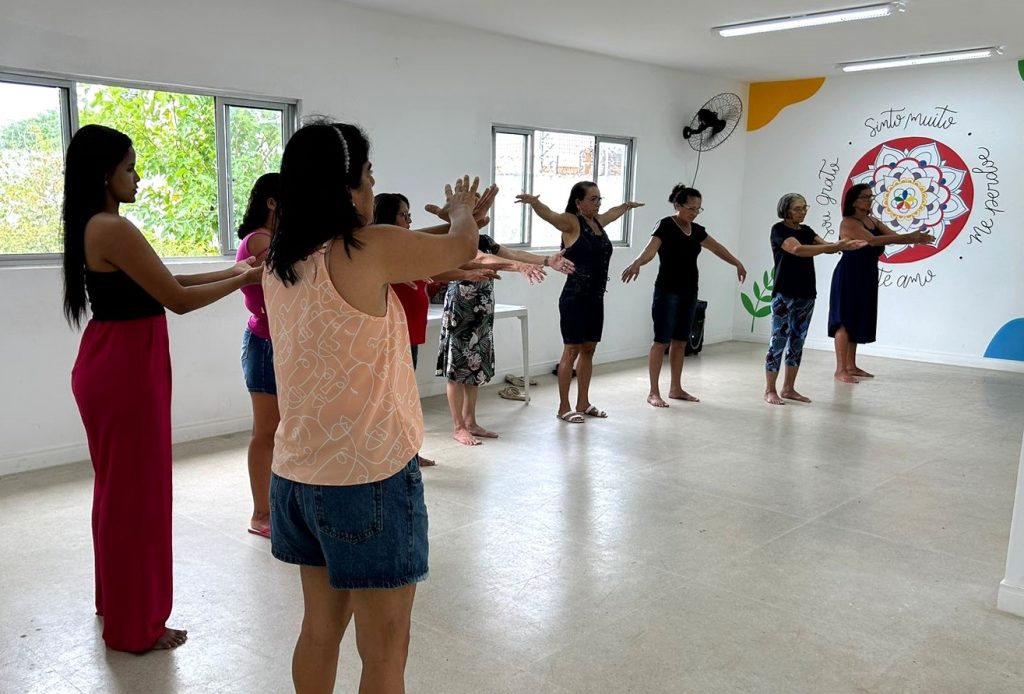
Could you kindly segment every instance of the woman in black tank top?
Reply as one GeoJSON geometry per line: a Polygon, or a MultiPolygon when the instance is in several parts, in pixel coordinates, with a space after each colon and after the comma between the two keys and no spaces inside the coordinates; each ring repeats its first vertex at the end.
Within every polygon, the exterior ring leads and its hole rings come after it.
{"type": "Polygon", "coordinates": [[[539,201],[536,195],[520,194],[517,201],[531,206],[538,215],[561,232],[561,245],[565,250],[565,257],[575,264],[575,272],[568,276],[559,300],[560,324],[564,346],[558,370],[560,404],[557,415],[561,420],[571,423],[583,423],[586,416],[605,418],[609,415],[589,402],[589,389],[593,366],[593,356],[603,331],[603,296],[606,289],[612,245],[603,228],[643,203],[626,202],[600,214],[601,195],[597,185],[590,181],[580,181],[573,186],[564,213],[557,213],[539,201]],[[578,389],[575,408],[570,405],[569,392],[574,365],[576,367],[578,389]]]}
{"type": "Polygon", "coordinates": [[[103,639],[111,649],[133,652],[175,648],[186,641],[186,631],[165,627],[172,607],[171,506],[171,370],[165,307],[181,314],[214,302],[244,285],[261,281],[262,269],[246,261],[223,270],[197,275],[173,277],[135,225],[120,215],[120,204],[134,202],[139,182],[131,140],[121,132],[97,125],[87,125],[76,132],[67,149],[63,213],[64,239],[64,312],[71,326],[79,327],[91,303],[92,314],[84,332],[72,374],[72,388],[86,431],[95,476],[92,520],[96,577],[96,611],[103,619],[103,639]]]}

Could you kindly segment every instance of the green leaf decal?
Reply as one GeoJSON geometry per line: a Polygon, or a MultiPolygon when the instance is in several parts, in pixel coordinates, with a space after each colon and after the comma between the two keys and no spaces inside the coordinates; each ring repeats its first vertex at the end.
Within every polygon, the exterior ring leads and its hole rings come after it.
{"type": "Polygon", "coordinates": [[[744,293],[741,293],[741,300],[744,306],[748,313],[755,315],[756,310],[750,297],[744,293]]]}
{"type": "Polygon", "coordinates": [[[756,311],[753,315],[757,318],[765,317],[771,314],[771,306],[769,305],[761,308],[756,311]]]}

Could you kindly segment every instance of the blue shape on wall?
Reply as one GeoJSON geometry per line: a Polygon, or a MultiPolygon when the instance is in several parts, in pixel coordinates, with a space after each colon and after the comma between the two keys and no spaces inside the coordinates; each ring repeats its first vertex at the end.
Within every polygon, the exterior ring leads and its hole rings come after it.
{"type": "Polygon", "coordinates": [[[984,355],[988,358],[993,358],[1024,361],[1024,318],[1019,318],[1010,321],[1000,328],[992,339],[984,355]]]}

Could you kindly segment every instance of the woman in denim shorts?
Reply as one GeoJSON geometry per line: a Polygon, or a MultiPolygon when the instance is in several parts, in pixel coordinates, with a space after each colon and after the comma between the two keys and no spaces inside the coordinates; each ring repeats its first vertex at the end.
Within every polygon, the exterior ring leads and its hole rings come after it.
{"type": "MultiPolygon", "coordinates": [[[[271,529],[269,494],[274,435],[279,421],[276,384],[273,362],[273,353],[262,285],[251,285],[242,289],[244,304],[251,314],[243,334],[241,357],[242,370],[251,399],[253,416],[252,432],[248,450],[248,467],[253,504],[253,511],[247,532],[269,538],[271,529]]],[[[262,261],[268,249],[274,228],[274,219],[280,174],[269,173],[260,177],[253,186],[243,220],[237,231],[240,241],[237,254],[238,259],[254,257],[262,261]]]]}
{"type": "Polygon", "coordinates": [[[646,402],[655,407],[664,408],[669,406],[660,395],[659,378],[665,352],[669,348],[671,371],[669,398],[698,403],[700,399],[682,389],[681,378],[686,345],[689,339],[697,299],[698,285],[697,258],[703,247],[735,267],[738,279],[742,283],[746,276],[745,267],[728,250],[709,235],[703,226],[693,221],[702,210],[700,191],[678,183],[672,190],[668,201],[674,206],[675,214],[660,220],[643,252],[622,273],[621,280],[627,283],[639,277],[640,267],[659,256],[659,270],[655,283],[652,306],[654,338],[649,354],[650,389],[646,402]]]}
{"type": "Polygon", "coordinates": [[[358,651],[362,661],[361,690],[403,691],[416,583],[426,578],[428,569],[427,515],[417,453],[423,440],[423,423],[405,315],[391,284],[411,282],[455,268],[475,257],[478,235],[475,214],[486,215],[497,189],[487,187],[474,211],[478,182],[465,178],[446,188],[450,224],[432,234],[372,223],[374,194],[367,137],[358,127],[318,120],[293,134],[283,153],[276,230],[271,241],[264,284],[269,321],[274,340],[281,420],[275,440],[271,489],[272,553],[279,560],[298,565],[305,611],[292,662],[293,685],[298,692],[334,691],[340,640],[354,618],[358,651]]]}

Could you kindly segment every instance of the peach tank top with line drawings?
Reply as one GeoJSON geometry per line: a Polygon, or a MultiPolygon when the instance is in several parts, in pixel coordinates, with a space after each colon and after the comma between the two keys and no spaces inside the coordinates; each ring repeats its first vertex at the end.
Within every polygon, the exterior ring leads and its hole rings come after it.
{"type": "Polygon", "coordinates": [[[387,479],[405,467],[422,445],[424,426],[405,316],[395,292],[389,288],[385,316],[369,316],[348,304],[333,285],[326,266],[327,245],[294,266],[300,280],[288,287],[269,270],[264,276],[263,286],[274,352],[274,362],[281,419],[276,432],[272,468],[276,475],[301,483],[336,486],[363,484],[387,479]]]}

